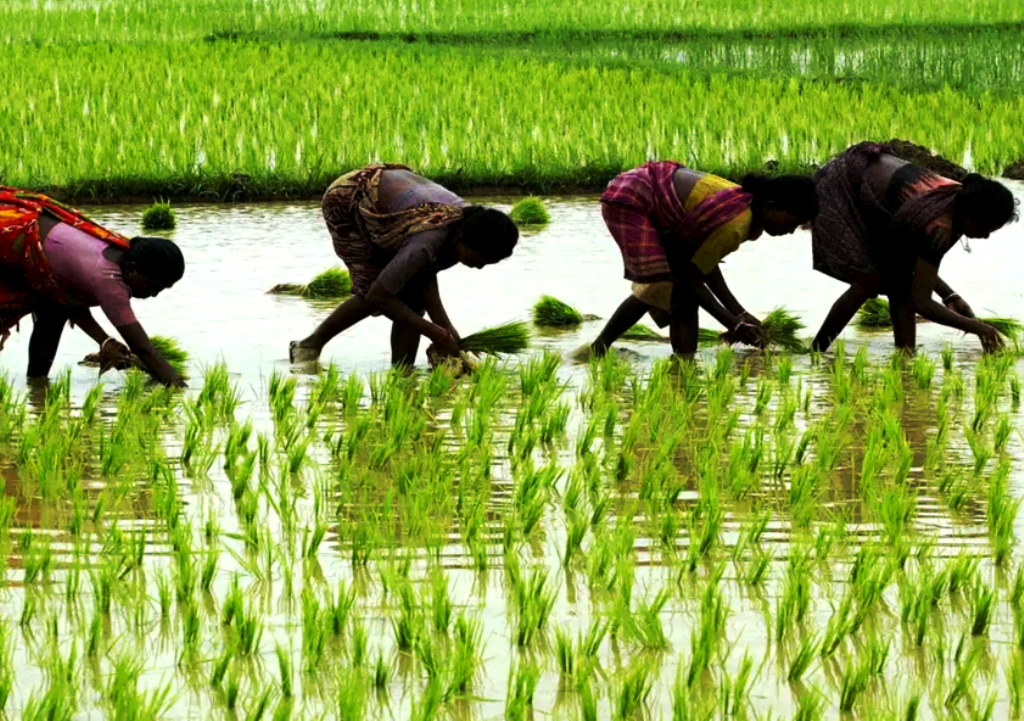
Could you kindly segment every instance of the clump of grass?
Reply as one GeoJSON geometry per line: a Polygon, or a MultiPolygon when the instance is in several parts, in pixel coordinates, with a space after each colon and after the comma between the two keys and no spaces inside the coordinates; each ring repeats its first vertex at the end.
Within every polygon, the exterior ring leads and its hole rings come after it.
{"type": "Polygon", "coordinates": [[[583,315],[575,308],[549,295],[543,295],[533,308],[533,320],[536,325],[548,327],[558,327],[575,326],[581,324],[584,319],[583,315]]]}
{"type": "Polygon", "coordinates": [[[148,207],[143,213],[142,218],[142,227],[146,230],[170,230],[176,228],[176,216],[169,203],[163,202],[157,202],[148,207]]]}
{"type": "Polygon", "coordinates": [[[892,328],[892,320],[889,305],[886,300],[879,298],[871,298],[866,301],[858,311],[854,323],[856,327],[863,329],[871,329],[892,328]]]}
{"type": "Polygon", "coordinates": [[[656,331],[642,324],[635,325],[622,335],[622,339],[627,340],[645,342],[664,342],[669,340],[656,331]]]}
{"type": "Polygon", "coordinates": [[[332,299],[344,297],[351,294],[352,290],[351,277],[349,271],[336,267],[332,267],[315,276],[308,284],[279,284],[270,289],[269,294],[290,295],[313,299],[332,299]]]}
{"type": "Polygon", "coordinates": [[[523,322],[513,322],[483,330],[460,339],[459,346],[462,351],[469,353],[477,353],[494,355],[501,354],[515,354],[523,352],[528,348],[529,336],[529,330],[527,324],[523,322]]]}
{"type": "Polygon", "coordinates": [[[523,225],[536,225],[547,224],[550,220],[550,215],[543,201],[537,197],[532,196],[522,199],[515,203],[510,213],[510,217],[516,224],[523,225]]]}

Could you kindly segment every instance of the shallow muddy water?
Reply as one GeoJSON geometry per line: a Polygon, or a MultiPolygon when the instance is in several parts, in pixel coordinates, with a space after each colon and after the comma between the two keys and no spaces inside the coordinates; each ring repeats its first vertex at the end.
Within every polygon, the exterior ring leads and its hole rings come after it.
{"type": "MultiPolygon", "coordinates": [[[[594,620],[611,615],[619,588],[593,579],[613,578],[626,557],[633,607],[652,603],[664,588],[673,599],[655,614],[665,633],[665,643],[639,649],[622,628],[596,654],[602,669],[594,683],[599,718],[609,718],[618,708],[630,667],[651,661],[652,692],[631,719],[672,717],[674,678],[693,659],[693,634],[702,627],[702,595],[721,561],[724,573],[720,591],[729,610],[725,628],[729,650],[689,691],[719,694],[747,652],[758,670],[740,718],[791,717],[808,696],[802,684],[786,682],[786,666],[792,661],[794,638],[782,642],[772,636],[781,598],[788,597],[789,569],[809,536],[821,540],[835,517],[845,519],[834,557],[827,546],[808,573],[811,597],[798,639],[823,631],[835,615],[859,547],[882,532],[874,502],[862,497],[863,460],[858,458],[875,416],[858,417],[847,429],[848,447],[821,491],[811,531],[794,530],[788,472],[754,483],[738,500],[723,492],[717,555],[684,570],[691,536],[682,511],[707,501],[700,442],[674,460],[684,484],[671,504],[681,516],[654,516],[646,506],[645,466],[662,442],[652,427],[639,445],[635,468],[615,481],[610,451],[597,472],[611,490],[607,529],[596,525],[582,547],[586,564],[562,568],[572,473],[579,471],[581,431],[596,412],[588,367],[564,361],[556,376],[564,383],[551,402],[568,405],[567,440],[536,450],[535,466],[561,469],[535,530],[514,543],[525,577],[528,568],[545,568],[556,591],[549,627],[585,633],[594,620]],[[756,590],[743,583],[751,561],[727,561],[764,507],[773,510],[760,544],[770,556],[765,584],[756,590]],[[603,545],[627,543],[608,575],[590,570],[603,545]]],[[[343,472],[331,458],[329,437],[353,418],[328,411],[319,419],[302,415],[316,436],[309,447],[310,464],[293,479],[300,535],[326,498],[331,506],[316,565],[271,555],[249,566],[241,542],[251,528],[243,520],[220,460],[203,480],[185,478],[176,459],[181,452],[183,415],[160,435],[178,476],[183,515],[199,535],[210,517],[217,522],[223,552],[209,593],[201,601],[204,626],[201,660],[184,665],[177,622],[169,633],[156,621],[156,574],[175,571],[175,548],[160,511],[160,490],[142,478],[126,502],[106,514],[106,524],[90,530],[87,565],[97,566],[110,530],[145,531],[149,610],[130,617],[131,589],[126,582],[110,623],[123,646],[145,659],[141,687],[157,688],[168,684],[175,690],[168,718],[232,717],[206,680],[227,636],[216,619],[236,572],[265,626],[240,704],[249,713],[268,683],[277,688],[276,644],[294,656],[297,669],[306,652],[299,587],[326,589],[329,598],[340,580],[364,589],[357,611],[367,635],[371,664],[377,649],[394,660],[387,702],[375,696],[364,717],[406,718],[421,708],[427,665],[415,654],[393,653],[401,541],[360,569],[351,560],[367,507],[392,508],[391,477],[379,479],[390,491],[375,493],[371,476],[349,476],[373,465],[366,460],[343,472]]],[[[315,204],[177,207],[178,228],[171,235],[184,248],[187,276],[171,292],[135,305],[149,333],[174,336],[191,355],[192,389],[185,396],[194,400],[203,384],[202,369],[223,359],[242,394],[235,418],[253,420],[280,447],[282,421],[268,403],[268,379],[289,373],[287,341],[303,336],[334,307],[264,293],[278,282],[304,282],[336,261],[315,204]]],[[[477,560],[464,538],[466,521],[434,497],[424,517],[402,516],[402,521],[437,525],[422,537],[402,527],[394,531],[416,559],[409,574],[419,593],[427,573],[443,572],[454,607],[483,624],[483,668],[470,700],[448,700],[440,714],[458,718],[501,718],[510,670],[534,658],[541,670],[534,701],[537,717],[582,718],[580,694],[559,679],[553,636],[517,651],[512,590],[517,586],[507,560],[506,519],[522,514],[520,490],[525,476],[509,448],[518,413],[527,401],[519,394],[519,377],[509,374],[497,405],[481,531],[490,571],[476,571],[477,560]]],[[[551,224],[524,233],[514,258],[484,271],[456,268],[441,277],[441,295],[456,326],[465,335],[482,327],[527,316],[536,298],[546,293],[606,318],[630,291],[595,198],[550,198],[551,224]]],[[[978,341],[932,325],[918,326],[920,347],[940,365],[931,391],[917,391],[904,377],[892,419],[908,449],[905,487],[913,489],[908,539],[922,537],[933,558],[951,558],[963,552],[987,559],[987,505],[980,487],[963,490],[965,499],[954,513],[927,452],[944,411],[956,420],[943,456],[952,474],[973,462],[962,428],[972,409],[978,341]],[[947,410],[945,390],[962,373],[963,410],[947,410]],[[938,356],[948,343],[954,348],[954,373],[944,373],[938,356]]],[[[36,638],[12,630],[28,609],[52,622],[64,656],[91,616],[63,605],[64,569],[78,565],[67,533],[67,509],[21,492],[21,472],[11,456],[5,458],[6,495],[15,498],[11,537],[26,529],[50,537],[55,560],[52,589],[24,591],[25,549],[9,553],[3,615],[13,640],[16,689],[8,708],[21,709],[31,693],[48,687],[53,668],[43,650],[50,626],[30,620],[36,638]]],[[[795,442],[818,419],[832,419],[833,403],[827,360],[795,359],[792,379],[780,381],[780,360],[738,350],[733,377],[750,364],[725,412],[705,399],[670,420],[711,439],[737,409],[731,442],[760,425],[769,428],[791,402],[796,413],[790,431],[778,431],[766,453],[779,454],[790,437],[795,442]],[[771,398],[756,411],[761,382],[771,398]]],[[[732,291],[751,312],[761,315],[780,305],[802,317],[811,336],[843,286],[810,270],[810,234],[748,243],[723,266],[732,291]]],[[[980,314],[1023,317],[1024,225],[953,250],[941,274],[980,314]]],[[[354,643],[349,637],[320,662],[327,681],[297,672],[295,717],[349,718],[338,710],[337,689],[355,681],[342,675],[354,643]]],[[[389,361],[388,321],[370,319],[328,345],[322,360],[365,378],[389,361]]],[[[974,681],[980,706],[987,683],[997,691],[995,718],[1007,717],[1009,705],[1002,662],[1018,639],[1008,605],[1001,605],[978,649],[983,679],[974,681]]],[[[963,664],[945,645],[920,649],[895,640],[884,677],[928,689],[926,679],[944,668],[948,676],[963,664]]],[[[804,679],[822,692],[824,716],[836,717],[842,677],[863,650],[859,636],[841,654],[813,666],[804,679]]],[[[94,348],[82,333],[67,331],[56,368],[72,365],[71,404],[78,408],[96,379],[95,371],[72,364],[94,348]]],[[[624,438],[636,396],[624,377],[603,402],[615,431],[594,444],[612,450],[624,438]]],[[[861,346],[880,379],[893,343],[889,334],[847,331],[847,365],[861,346]]],[[[865,625],[865,638],[898,634],[903,591],[895,582],[885,588],[886,612],[865,625]]],[[[533,347],[565,354],[597,335],[601,321],[559,334],[537,334],[533,347]]],[[[1010,422],[1011,496],[1023,496],[1019,412],[1003,398],[998,407],[1010,422]]],[[[102,688],[111,670],[98,660],[85,670],[78,718],[99,718],[107,714],[85,685],[102,688]]],[[[15,386],[23,391],[29,322],[0,357],[15,386]]],[[[142,208],[92,208],[96,219],[124,233],[137,233],[142,208]]],[[[635,374],[671,355],[667,344],[624,343],[635,374]]],[[[121,373],[103,377],[109,393],[100,405],[104,424],[114,424],[118,392],[125,386],[121,373]]],[[[428,400],[430,433],[447,425],[456,402],[450,397],[428,400]]],[[[941,624],[954,648],[966,611],[944,603],[941,624]]],[[[257,523],[273,540],[285,536],[280,515],[264,507],[257,523]]],[[[1009,570],[981,568],[1001,597],[1009,593],[1009,570]]],[[[862,697],[892,704],[898,691],[874,681],[862,697]]],[[[87,478],[93,511],[104,490],[119,485],[100,476],[87,478]]],[[[296,406],[304,408],[317,376],[300,375],[296,406]]],[[[468,433],[446,438],[453,468],[468,433]]],[[[270,477],[266,497],[285,498],[288,482],[270,477]]],[[[30,415],[42,411],[45,394],[29,392],[30,415]]],[[[715,367],[714,349],[702,354],[708,368],[715,367]]],[[[932,718],[943,699],[928,698],[932,718]]]]}

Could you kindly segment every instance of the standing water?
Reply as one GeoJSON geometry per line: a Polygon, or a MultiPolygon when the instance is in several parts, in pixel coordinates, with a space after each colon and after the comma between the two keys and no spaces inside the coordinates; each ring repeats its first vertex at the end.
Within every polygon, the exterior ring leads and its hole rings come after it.
{"type": "MultiPolygon", "coordinates": [[[[295,376],[287,361],[288,341],[305,336],[334,305],[266,294],[277,283],[306,281],[336,261],[316,203],[175,207],[187,275],[174,289],[134,307],[148,332],[175,337],[191,355],[192,388],[181,396],[143,392],[131,376],[110,373],[98,402],[90,396],[96,371],[73,364],[95,348],[81,332],[67,331],[55,367],[72,366],[67,404],[59,381],[47,393],[24,387],[29,322],[0,355],[15,393],[27,393],[28,414],[6,388],[0,422],[6,501],[0,512],[7,565],[1,636],[0,696],[13,716],[209,718],[213,714],[307,718],[454,717],[680,718],[703,711],[741,718],[838,716],[842,710],[901,717],[918,703],[924,718],[967,709],[1001,719],[1019,709],[1024,578],[1019,572],[1017,500],[1021,494],[1017,361],[981,359],[978,341],[933,325],[918,326],[923,359],[893,364],[891,334],[846,333],[846,345],[820,359],[708,349],[696,374],[670,366],[668,344],[623,342],[627,353],[588,367],[559,359],[596,336],[603,321],[534,338],[534,354],[456,381],[436,374],[409,382],[387,375],[389,322],[371,318],[330,343],[322,359],[340,372],[295,376]],[[223,362],[229,377],[203,374],[223,362]]],[[[630,291],[595,198],[550,198],[551,224],[524,232],[514,258],[485,270],[457,267],[441,276],[441,297],[461,334],[528,316],[535,300],[545,293],[606,318],[630,291]]],[[[802,318],[811,336],[844,286],[812,271],[809,233],[745,244],[722,268],[735,296],[756,315],[782,305],[802,318]]],[[[941,274],[982,315],[1022,316],[1023,226],[1013,226],[948,254],[941,274]]],[[[137,235],[142,208],[87,208],[100,223],[137,235]]]]}

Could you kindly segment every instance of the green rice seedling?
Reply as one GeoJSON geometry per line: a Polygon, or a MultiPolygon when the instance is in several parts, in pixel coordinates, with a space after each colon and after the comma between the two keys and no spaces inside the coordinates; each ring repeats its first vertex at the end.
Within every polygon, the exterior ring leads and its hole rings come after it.
{"type": "Polygon", "coordinates": [[[922,354],[917,354],[913,362],[912,371],[916,387],[920,390],[925,390],[930,388],[936,371],[936,365],[926,356],[922,354]]]}
{"type": "Polygon", "coordinates": [[[850,663],[844,671],[841,684],[839,706],[840,711],[850,713],[857,700],[866,688],[870,679],[871,669],[869,663],[850,663]]]}
{"type": "Polygon", "coordinates": [[[513,322],[483,330],[465,337],[459,341],[460,349],[468,353],[488,354],[493,355],[505,354],[509,355],[521,353],[528,349],[530,335],[528,325],[523,322],[513,322]]]}
{"type": "Polygon", "coordinates": [[[861,307],[858,311],[854,321],[855,327],[865,330],[892,328],[892,321],[891,314],[888,302],[881,298],[869,298],[861,307]]]}
{"type": "Polygon", "coordinates": [[[479,619],[470,618],[461,613],[456,618],[453,629],[453,636],[455,643],[455,655],[450,667],[450,672],[449,688],[445,696],[451,696],[455,694],[465,695],[476,681],[482,663],[481,652],[483,644],[483,625],[479,619]]]}
{"type": "Polygon", "coordinates": [[[948,373],[953,370],[954,352],[952,346],[947,344],[941,352],[941,358],[944,372],[948,373]]]}
{"type": "Polygon", "coordinates": [[[670,593],[667,588],[663,588],[649,603],[640,603],[632,612],[627,606],[622,609],[622,614],[625,627],[634,642],[644,649],[651,651],[662,651],[668,649],[670,645],[662,624],[660,615],[669,599],[670,593]]]}
{"type": "Polygon", "coordinates": [[[590,518],[581,513],[573,511],[567,514],[568,520],[566,539],[566,546],[562,558],[562,564],[564,568],[569,568],[574,559],[581,550],[583,541],[590,527],[590,518]]]}
{"type": "Polygon", "coordinates": [[[824,718],[826,707],[825,697],[815,686],[801,691],[797,697],[797,709],[792,721],[819,721],[824,718]]]}
{"type": "Polygon", "coordinates": [[[535,325],[543,327],[567,327],[580,325],[584,320],[583,315],[573,307],[549,295],[543,295],[533,308],[533,321],[535,325]]]}
{"type": "Polygon", "coordinates": [[[635,718],[641,714],[650,696],[654,681],[654,676],[650,667],[647,663],[634,663],[623,679],[613,700],[613,718],[619,721],[628,721],[635,718]]]}
{"type": "Polygon", "coordinates": [[[746,651],[735,677],[725,676],[719,688],[719,700],[718,705],[730,718],[747,718],[752,705],[750,697],[750,686],[756,677],[753,666],[753,660],[746,651]]]}
{"type": "Polygon", "coordinates": [[[246,712],[246,721],[260,721],[266,712],[270,705],[272,696],[274,692],[273,687],[267,686],[260,695],[256,697],[251,709],[246,712]]]}
{"type": "Polygon", "coordinates": [[[550,220],[550,215],[542,199],[538,197],[531,197],[522,198],[514,204],[509,214],[511,219],[518,225],[538,225],[547,224],[550,220]]]}
{"type": "Polygon", "coordinates": [[[442,572],[436,572],[431,578],[429,602],[431,621],[434,631],[443,635],[447,635],[453,616],[454,607],[449,594],[447,579],[442,572]]]}
{"type": "Polygon", "coordinates": [[[160,354],[171,366],[174,371],[180,375],[187,376],[187,365],[189,360],[189,356],[188,352],[181,348],[177,341],[170,337],[156,335],[158,336],[151,336],[150,340],[154,347],[160,354]]]}
{"type": "Polygon", "coordinates": [[[1021,336],[1022,331],[1024,331],[1024,325],[1018,319],[1003,317],[988,317],[977,319],[995,328],[1003,336],[1011,340],[1015,340],[1021,336]]]}
{"type": "Polygon", "coordinates": [[[804,636],[796,653],[790,661],[787,679],[791,684],[799,684],[810,668],[814,659],[818,654],[822,647],[822,642],[818,635],[814,635],[804,636]]]}
{"type": "Polygon", "coordinates": [[[961,700],[974,698],[974,677],[978,670],[978,665],[982,655],[982,649],[972,643],[965,635],[961,637],[954,655],[954,676],[953,681],[944,701],[945,707],[955,707],[961,700]]]}
{"type": "Polygon", "coordinates": [[[805,327],[798,317],[782,308],[776,308],[766,315],[762,322],[762,329],[769,347],[776,347],[791,353],[806,353],[806,344],[797,336],[805,327]]]}
{"type": "Polygon", "coordinates": [[[1005,677],[1008,681],[1010,716],[1015,719],[1020,718],[1024,709],[1024,655],[1017,651],[1010,654],[1005,664],[1005,677]]]}
{"type": "Polygon", "coordinates": [[[168,202],[155,202],[144,210],[142,217],[142,226],[144,230],[171,230],[175,228],[176,224],[176,217],[174,212],[168,202]]]}
{"type": "Polygon", "coordinates": [[[340,298],[351,294],[352,284],[349,272],[337,267],[332,267],[320,273],[304,286],[300,294],[304,297],[314,299],[331,299],[340,298]]]}
{"type": "Polygon", "coordinates": [[[643,324],[638,324],[633,326],[620,337],[623,340],[642,342],[666,342],[669,340],[656,331],[643,324]]]}
{"type": "Polygon", "coordinates": [[[392,666],[384,655],[383,650],[379,649],[373,669],[373,680],[374,688],[380,693],[386,691],[392,675],[393,670],[392,666]]]}
{"type": "Polygon", "coordinates": [[[511,664],[507,684],[505,718],[510,721],[525,721],[530,718],[536,689],[541,676],[541,668],[535,661],[520,656],[517,664],[511,664]]]}
{"type": "Polygon", "coordinates": [[[529,646],[544,630],[557,597],[557,589],[549,587],[547,573],[542,569],[534,569],[514,590],[516,624],[515,635],[516,642],[519,647],[529,646]]]}
{"type": "Polygon", "coordinates": [[[972,620],[971,627],[971,636],[987,635],[995,604],[996,598],[996,590],[988,586],[982,581],[976,578],[970,595],[972,620]]]}
{"type": "Polygon", "coordinates": [[[1013,429],[1008,416],[1004,414],[1000,416],[993,431],[993,448],[996,453],[1003,453],[1006,449],[1013,429]]]}

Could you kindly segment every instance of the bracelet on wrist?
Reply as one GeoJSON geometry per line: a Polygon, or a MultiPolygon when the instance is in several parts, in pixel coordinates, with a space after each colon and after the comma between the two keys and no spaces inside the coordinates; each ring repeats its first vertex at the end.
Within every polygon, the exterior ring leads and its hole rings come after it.
{"type": "Polygon", "coordinates": [[[958,293],[954,292],[955,293],[951,293],[948,297],[943,298],[943,304],[946,304],[952,300],[960,297],[958,293]]]}

